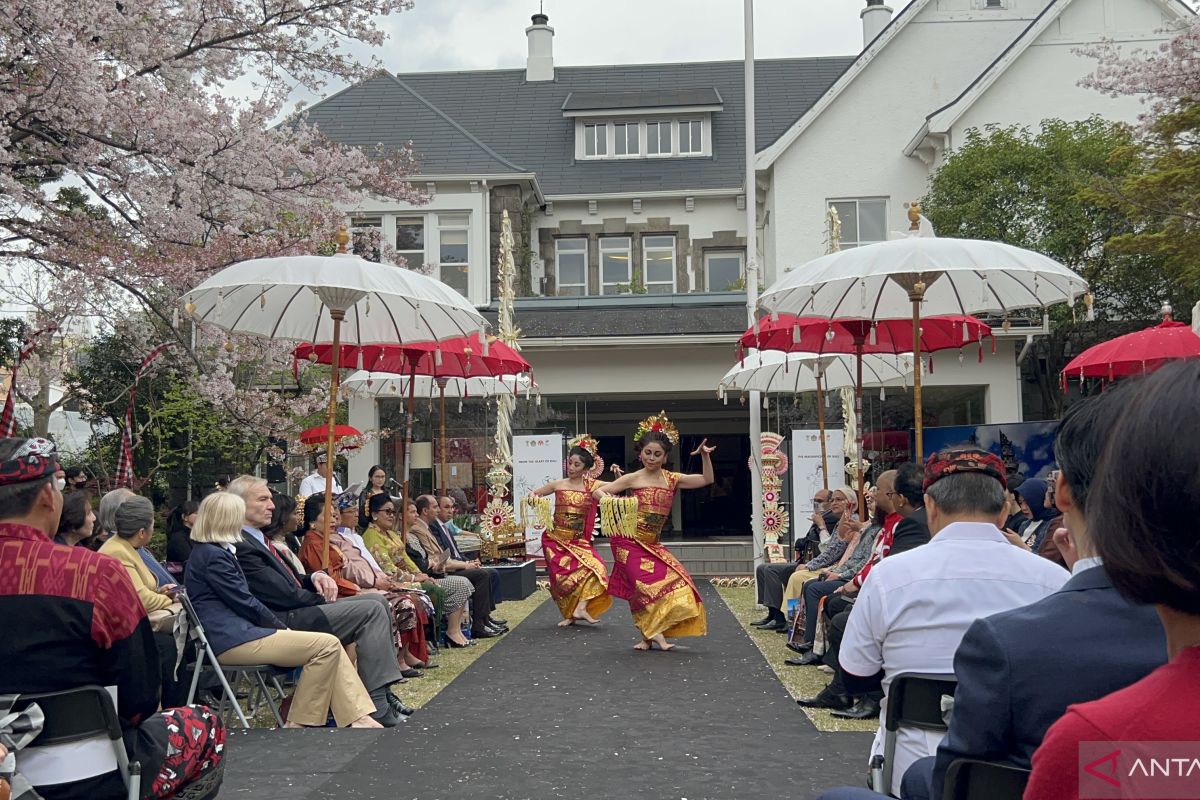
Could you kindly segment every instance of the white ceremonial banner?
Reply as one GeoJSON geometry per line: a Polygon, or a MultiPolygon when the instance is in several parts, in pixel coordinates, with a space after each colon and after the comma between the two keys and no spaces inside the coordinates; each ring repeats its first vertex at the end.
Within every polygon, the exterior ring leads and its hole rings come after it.
{"type": "MultiPolygon", "coordinates": [[[[792,541],[806,534],[811,525],[810,518],[813,512],[811,501],[817,491],[825,487],[820,462],[821,447],[819,430],[815,429],[792,429],[792,449],[789,465],[792,481],[792,508],[791,517],[793,533],[792,541]]],[[[845,458],[843,454],[844,430],[826,428],[826,452],[830,489],[845,485],[848,479],[845,473],[845,458]]]]}
{"type": "MultiPolygon", "coordinates": [[[[521,515],[521,504],[532,491],[550,482],[564,477],[564,444],[562,434],[543,434],[530,436],[514,436],[512,449],[513,457],[513,495],[514,511],[519,522],[521,515]]],[[[526,554],[541,554],[540,538],[542,531],[531,526],[526,529],[526,554]]]]}

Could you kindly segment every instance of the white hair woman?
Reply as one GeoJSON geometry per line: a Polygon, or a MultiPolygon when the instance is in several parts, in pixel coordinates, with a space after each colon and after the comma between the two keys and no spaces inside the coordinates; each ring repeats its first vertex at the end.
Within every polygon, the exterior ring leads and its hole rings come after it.
{"type": "Polygon", "coordinates": [[[303,667],[285,727],[323,727],[331,710],[338,727],[383,727],[370,716],[376,709],[338,639],[331,634],[289,630],[280,619],[251,594],[234,555],[233,543],[240,539],[246,504],[238,495],[219,491],[203,499],[190,535],[195,544],[185,573],[188,593],[220,663],[231,665],[271,664],[282,667],[303,667]]]}

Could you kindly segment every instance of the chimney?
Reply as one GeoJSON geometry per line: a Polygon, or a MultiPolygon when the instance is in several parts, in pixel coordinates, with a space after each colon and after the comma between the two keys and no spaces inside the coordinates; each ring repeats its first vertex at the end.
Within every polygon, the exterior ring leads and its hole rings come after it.
{"type": "Polygon", "coordinates": [[[554,29],[548,26],[548,16],[540,12],[532,16],[532,24],[525,30],[528,43],[527,69],[526,78],[528,82],[552,81],[555,79],[552,48],[554,29]]]}
{"type": "Polygon", "coordinates": [[[893,14],[893,9],[884,4],[884,0],[867,0],[867,7],[860,12],[863,28],[863,44],[864,50],[890,22],[893,14]]]}

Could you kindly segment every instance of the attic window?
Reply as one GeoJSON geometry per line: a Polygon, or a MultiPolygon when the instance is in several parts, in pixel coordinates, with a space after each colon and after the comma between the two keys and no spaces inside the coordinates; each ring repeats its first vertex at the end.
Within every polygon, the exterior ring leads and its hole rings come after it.
{"type": "Polygon", "coordinates": [[[1008,6],[1008,0],[982,0],[982,7],[985,9],[1006,9],[1008,6]]]}
{"type": "Polygon", "coordinates": [[[674,118],[658,117],[646,120],[618,120],[612,121],[594,120],[578,121],[576,129],[576,158],[589,160],[602,159],[673,158],[707,156],[712,154],[711,119],[707,114],[688,118],[674,118]]]}

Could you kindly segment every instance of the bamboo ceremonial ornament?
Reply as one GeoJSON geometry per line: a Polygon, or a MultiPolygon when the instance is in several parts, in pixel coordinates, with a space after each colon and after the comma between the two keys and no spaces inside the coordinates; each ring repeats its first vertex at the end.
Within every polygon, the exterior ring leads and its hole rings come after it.
{"type": "Polygon", "coordinates": [[[532,527],[539,530],[549,530],[553,524],[553,513],[550,498],[529,494],[521,505],[521,524],[523,528],[532,527]]]}
{"type": "Polygon", "coordinates": [[[617,497],[610,495],[605,495],[600,501],[600,515],[604,533],[610,536],[621,536],[627,538],[633,538],[637,530],[637,518],[638,502],[636,497],[617,497]]]}
{"type": "Polygon", "coordinates": [[[815,376],[816,382],[816,394],[821,460],[821,469],[823,481],[823,487],[824,491],[829,491],[829,479],[825,427],[822,379],[823,367],[818,360],[815,376]]]}

